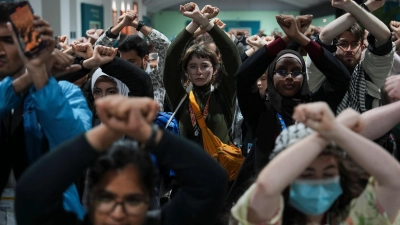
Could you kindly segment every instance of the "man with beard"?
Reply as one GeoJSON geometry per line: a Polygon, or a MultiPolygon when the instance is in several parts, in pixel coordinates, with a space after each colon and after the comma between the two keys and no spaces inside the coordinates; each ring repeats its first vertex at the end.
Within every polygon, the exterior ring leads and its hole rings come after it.
{"type": "Polygon", "coordinates": [[[144,39],[137,35],[132,35],[128,36],[119,44],[118,48],[121,58],[130,62],[147,72],[151,79],[153,87],[155,101],[159,104],[160,111],[164,111],[164,106],[165,90],[162,78],[163,67],[166,51],[171,42],[164,34],[146,25],[141,21],[137,21],[138,15],[134,10],[128,10],[125,14],[120,17],[118,24],[112,27],[99,38],[95,44],[95,45],[112,46],[115,42],[120,32],[128,26],[131,26],[144,35],[154,47],[158,53],[158,63],[156,68],[152,69],[149,62],[149,47],[144,39]]]}
{"type": "MultiPolygon", "coordinates": [[[[339,8],[348,12],[324,27],[316,41],[330,50],[347,68],[350,72],[351,76],[351,82],[347,92],[338,107],[336,113],[338,114],[349,106],[360,113],[380,105],[380,87],[384,86],[385,79],[390,73],[393,62],[395,47],[391,40],[391,35],[390,31],[385,24],[369,12],[377,9],[384,5],[385,0],[368,0],[365,4],[357,5],[354,1],[348,0],[331,0],[333,7],[339,8]],[[370,33],[367,39],[369,45],[367,48],[363,43],[364,33],[361,27],[355,22],[357,21],[362,24],[370,33]]],[[[318,90],[325,81],[325,76],[315,66],[309,57],[307,57],[307,72],[309,79],[309,84],[310,90],[314,92],[318,90]]],[[[341,74],[336,75],[341,77],[341,74]]]]}

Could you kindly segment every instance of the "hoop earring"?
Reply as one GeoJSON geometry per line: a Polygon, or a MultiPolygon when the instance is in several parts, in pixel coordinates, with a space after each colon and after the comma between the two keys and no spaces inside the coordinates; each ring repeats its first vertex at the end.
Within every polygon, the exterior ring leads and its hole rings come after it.
{"type": "Polygon", "coordinates": [[[215,75],[212,75],[211,83],[212,85],[215,81],[215,75]]]}
{"type": "Polygon", "coordinates": [[[187,87],[189,86],[191,81],[190,80],[188,77],[187,80],[185,84],[186,88],[187,87]]]}

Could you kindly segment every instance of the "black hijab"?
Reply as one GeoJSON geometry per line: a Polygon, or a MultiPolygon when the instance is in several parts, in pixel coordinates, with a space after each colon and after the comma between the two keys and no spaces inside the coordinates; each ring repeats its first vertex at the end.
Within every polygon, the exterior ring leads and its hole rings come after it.
{"type": "Polygon", "coordinates": [[[291,118],[294,110],[294,107],[300,103],[307,102],[309,101],[310,91],[309,93],[309,88],[306,75],[303,75],[303,81],[302,85],[300,89],[296,94],[296,95],[290,98],[281,96],[275,88],[273,79],[274,75],[275,67],[278,59],[282,56],[286,54],[294,54],[299,58],[302,65],[302,71],[306,73],[306,68],[304,60],[302,56],[298,52],[291,50],[282,50],[275,59],[270,65],[267,72],[268,80],[268,84],[269,84],[267,89],[268,93],[269,101],[272,107],[279,113],[283,116],[287,118],[291,118]]]}

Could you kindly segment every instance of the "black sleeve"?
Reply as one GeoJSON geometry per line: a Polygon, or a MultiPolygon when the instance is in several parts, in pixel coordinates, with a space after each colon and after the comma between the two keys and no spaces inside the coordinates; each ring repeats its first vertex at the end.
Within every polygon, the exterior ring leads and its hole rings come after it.
{"type": "MultiPolygon", "coordinates": [[[[59,81],[64,80],[72,83],[78,80],[91,72],[91,69],[81,68],[81,70],[74,72],[69,73],[59,76],[56,77],[56,80],[59,81]]],[[[75,57],[73,64],[80,64],[81,61],[85,59],[80,57],[75,57]]]]}
{"type": "Polygon", "coordinates": [[[21,176],[16,189],[16,193],[15,210],[17,223],[26,225],[33,224],[59,224],[66,219],[66,217],[70,218],[70,214],[64,211],[62,205],[63,193],[100,154],[93,149],[86,139],[85,134],[81,134],[75,138],[62,144],[54,150],[46,154],[34,164],[21,176]]]}
{"type": "Polygon", "coordinates": [[[113,61],[101,66],[103,72],[120,80],[129,88],[130,92],[130,96],[147,97],[154,98],[154,94],[150,76],[143,70],[129,62],[118,57],[115,57],[113,61]]]}
{"type": "Polygon", "coordinates": [[[367,40],[369,44],[368,46],[368,50],[375,55],[380,56],[384,56],[388,54],[392,51],[392,34],[389,36],[388,41],[384,44],[378,47],[376,47],[375,40],[376,40],[374,36],[370,33],[369,33],[367,37],[367,40]]]}
{"type": "Polygon", "coordinates": [[[259,49],[240,66],[235,76],[236,80],[236,84],[237,96],[238,101],[241,112],[245,120],[248,121],[249,125],[253,127],[254,124],[257,123],[260,113],[265,110],[264,102],[258,93],[253,91],[253,86],[257,80],[267,69],[270,64],[271,64],[275,57],[269,55],[266,48],[263,47],[259,49]]]}
{"type": "Polygon", "coordinates": [[[323,54],[318,57],[314,57],[309,53],[310,57],[317,68],[323,73],[326,78],[322,86],[313,96],[312,101],[323,101],[327,102],[331,109],[335,112],[338,105],[339,105],[348,89],[351,79],[350,74],[346,67],[330,52],[322,46],[323,54]]]}
{"type": "Polygon", "coordinates": [[[153,152],[159,161],[161,167],[171,169],[176,173],[178,181],[182,184],[180,191],[175,196],[170,203],[162,209],[162,225],[181,225],[194,224],[198,225],[211,224],[216,218],[224,202],[228,180],[227,174],[219,164],[212,158],[200,147],[195,143],[165,131],[162,139],[159,144],[160,147],[156,148],[153,152]]]}

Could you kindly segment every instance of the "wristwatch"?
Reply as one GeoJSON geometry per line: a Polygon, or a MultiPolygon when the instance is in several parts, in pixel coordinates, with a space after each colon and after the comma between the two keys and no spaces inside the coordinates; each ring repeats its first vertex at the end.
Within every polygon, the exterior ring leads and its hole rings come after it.
{"type": "Polygon", "coordinates": [[[143,21],[139,21],[138,24],[137,28],[135,29],[138,31],[140,31],[143,26],[145,26],[144,22],[143,21]]]}

